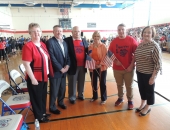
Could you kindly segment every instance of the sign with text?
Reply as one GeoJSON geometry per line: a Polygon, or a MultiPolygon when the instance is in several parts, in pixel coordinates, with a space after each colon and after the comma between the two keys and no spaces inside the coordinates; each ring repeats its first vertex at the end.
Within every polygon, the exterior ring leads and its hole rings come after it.
{"type": "Polygon", "coordinates": [[[87,28],[96,28],[96,23],[87,23],[87,28]]]}

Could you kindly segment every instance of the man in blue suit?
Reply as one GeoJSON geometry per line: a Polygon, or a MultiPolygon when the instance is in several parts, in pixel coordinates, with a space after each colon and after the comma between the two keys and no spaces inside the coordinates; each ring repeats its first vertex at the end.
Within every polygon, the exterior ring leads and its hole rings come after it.
{"type": "Polygon", "coordinates": [[[57,98],[58,98],[58,106],[62,108],[62,109],[66,109],[66,106],[63,101],[65,97],[66,83],[66,74],[69,68],[70,64],[70,59],[68,53],[68,49],[67,45],[63,39],[62,40],[63,34],[63,30],[61,26],[60,25],[56,25],[53,27],[53,31],[54,37],[50,38],[47,42],[46,45],[48,49],[51,59],[53,67],[54,73],[54,78],[50,77],[50,112],[56,114],[60,114],[60,112],[57,108],[55,103],[57,98]]]}

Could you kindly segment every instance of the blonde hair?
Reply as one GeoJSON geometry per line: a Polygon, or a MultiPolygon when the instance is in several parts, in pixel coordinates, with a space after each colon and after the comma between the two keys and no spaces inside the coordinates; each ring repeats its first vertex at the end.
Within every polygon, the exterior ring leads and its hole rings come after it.
{"type": "Polygon", "coordinates": [[[101,36],[99,31],[95,31],[92,36],[93,40],[94,38],[94,37],[97,33],[100,37],[101,40],[101,36]]]}
{"type": "Polygon", "coordinates": [[[37,23],[30,23],[28,27],[29,35],[31,33],[31,29],[34,27],[40,28],[39,24],[37,23]]]}

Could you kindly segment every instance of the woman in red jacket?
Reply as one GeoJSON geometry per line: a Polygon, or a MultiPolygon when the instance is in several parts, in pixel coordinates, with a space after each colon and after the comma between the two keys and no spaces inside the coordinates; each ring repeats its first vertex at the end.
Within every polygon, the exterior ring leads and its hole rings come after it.
{"type": "Polygon", "coordinates": [[[39,25],[36,23],[30,23],[29,26],[28,30],[31,37],[31,41],[24,45],[22,51],[22,58],[24,66],[25,66],[26,72],[27,85],[30,97],[30,99],[32,106],[35,119],[38,119],[40,123],[41,122],[47,122],[49,121],[48,116],[49,118],[50,114],[46,114],[46,105],[47,89],[47,85],[48,77],[49,73],[52,77],[53,75],[53,71],[51,62],[49,54],[46,47],[44,43],[40,42],[40,39],[42,32],[39,25]]]}

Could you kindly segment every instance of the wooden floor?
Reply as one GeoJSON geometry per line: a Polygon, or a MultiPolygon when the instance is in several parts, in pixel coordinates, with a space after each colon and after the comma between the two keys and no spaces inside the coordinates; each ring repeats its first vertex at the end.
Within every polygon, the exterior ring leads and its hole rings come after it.
{"type": "MultiPolygon", "coordinates": [[[[136,112],[135,114],[135,110],[140,104],[140,96],[138,90],[137,83],[134,82],[134,110],[127,110],[127,105],[126,92],[124,98],[125,102],[116,108],[113,103],[117,100],[117,90],[115,81],[114,81],[112,69],[108,69],[107,82],[107,91],[108,97],[107,101],[105,105],[100,105],[100,98],[94,102],[89,101],[92,96],[92,91],[88,72],[86,76],[85,89],[85,95],[86,99],[83,101],[77,100],[76,104],[70,104],[68,98],[67,99],[68,94],[66,90],[66,97],[64,101],[67,106],[67,110],[58,109],[62,111],[60,115],[56,115],[52,114],[50,118],[50,123],[40,123],[41,130],[170,130],[170,102],[159,95],[164,95],[165,98],[170,99],[169,88],[170,87],[169,82],[169,76],[170,54],[163,53],[164,68],[163,75],[158,77],[158,79],[156,87],[156,91],[160,94],[155,94],[155,103],[152,107],[151,111],[148,115],[144,117],[140,117],[136,112]]],[[[9,70],[15,69],[19,70],[18,67],[21,62],[21,56],[19,52],[17,55],[10,57],[10,62],[8,62],[9,66],[9,70]]],[[[6,67],[6,63],[0,63],[0,78],[9,81],[6,67]]],[[[34,130],[34,117],[32,112],[30,111],[26,121],[29,125],[31,130],[34,130]]],[[[7,98],[9,96],[8,94],[3,96],[3,98],[7,98]]],[[[49,109],[48,105],[47,106],[47,113],[49,113],[49,109]]],[[[49,103],[49,99],[47,99],[48,103],[49,103]]],[[[26,112],[24,110],[23,114],[26,112]]],[[[135,78],[136,80],[136,75],[135,78]]]]}

